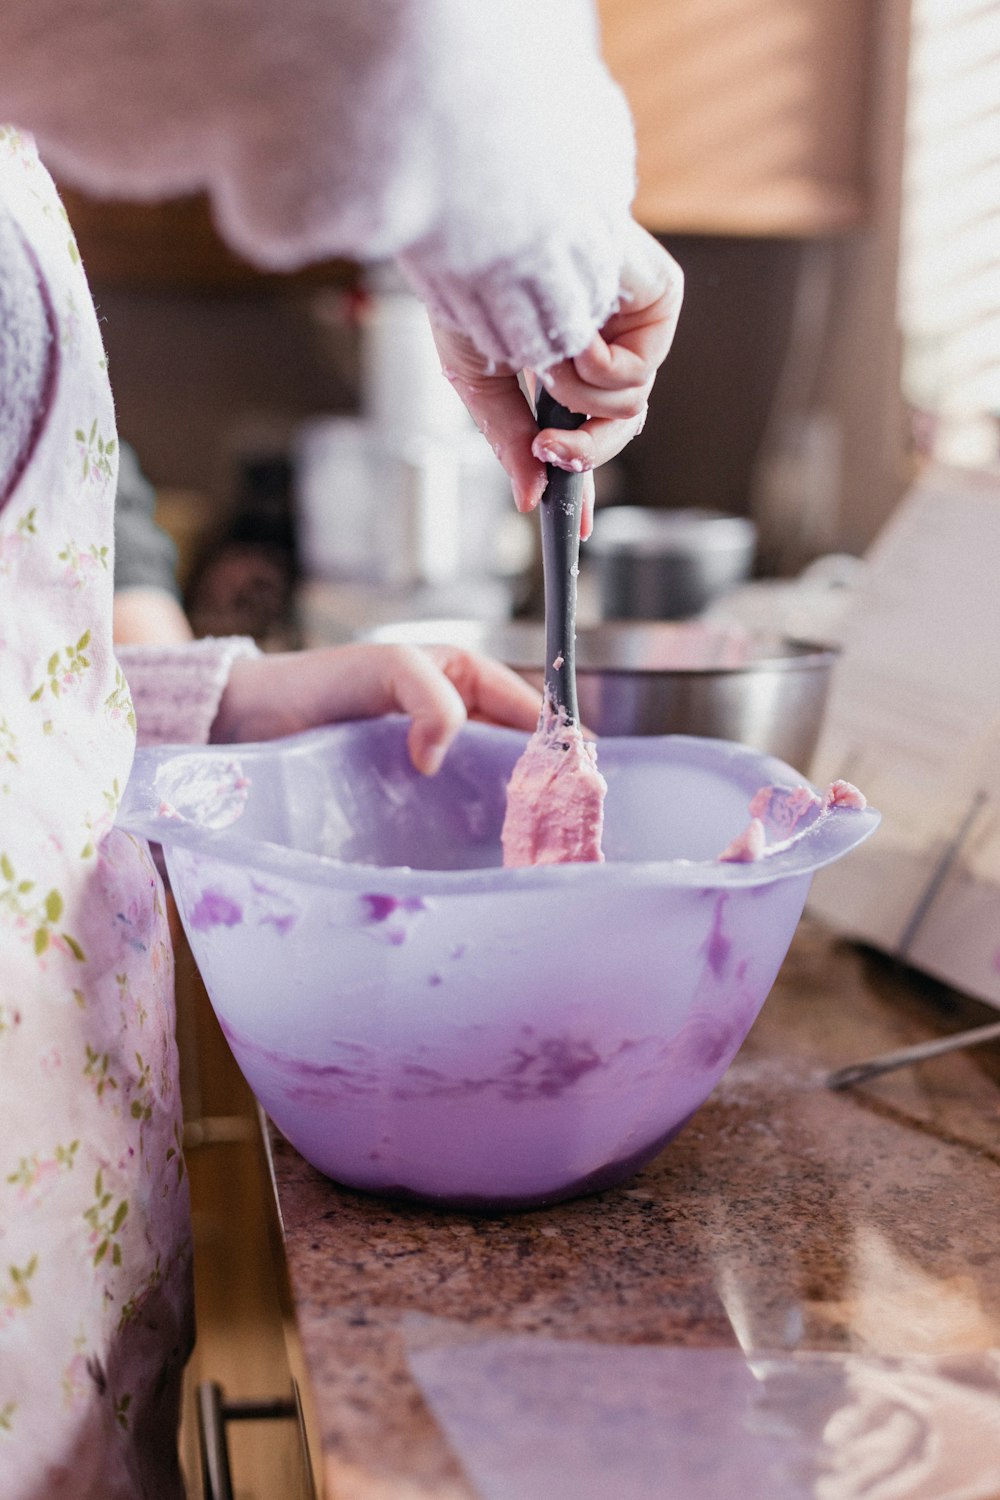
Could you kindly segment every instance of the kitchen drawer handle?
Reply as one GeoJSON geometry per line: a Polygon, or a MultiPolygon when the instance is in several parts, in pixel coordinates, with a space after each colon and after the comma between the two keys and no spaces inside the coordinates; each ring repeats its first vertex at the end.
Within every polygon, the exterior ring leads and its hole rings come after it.
{"type": "Polygon", "coordinates": [[[197,1411],[204,1492],[204,1500],[234,1500],[226,1427],[230,1421],[263,1420],[294,1420],[300,1415],[296,1400],[284,1398],[227,1401],[221,1386],[217,1382],[207,1381],[199,1384],[197,1390],[197,1411]]]}

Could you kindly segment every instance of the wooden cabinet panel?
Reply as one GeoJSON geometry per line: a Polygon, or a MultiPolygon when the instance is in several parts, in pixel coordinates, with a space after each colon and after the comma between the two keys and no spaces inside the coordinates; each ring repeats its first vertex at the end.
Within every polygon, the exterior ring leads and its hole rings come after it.
{"type": "Polygon", "coordinates": [[[264,272],[242,260],[221,240],[214,227],[206,198],[199,196],[153,203],[98,201],[60,185],[60,190],[91,283],[138,289],[163,288],[218,292],[250,290],[270,285],[280,288],[288,286],[342,284],[353,278],[356,269],[347,261],[330,261],[305,268],[292,276],[264,272]]]}
{"type": "Polygon", "coordinates": [[[864,218],[866,110],[874,41],[874,0],[599,0],[606,58],[629,98],[636,120],[639,151],[638,218],[654,231],[759,235],[819,235],[855,226],[864,218]]]}

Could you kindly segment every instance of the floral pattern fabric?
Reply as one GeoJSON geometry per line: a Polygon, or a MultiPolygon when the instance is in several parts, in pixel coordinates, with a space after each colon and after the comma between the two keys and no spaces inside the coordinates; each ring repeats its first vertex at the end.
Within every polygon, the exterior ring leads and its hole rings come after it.
{"type": "Polygon", "coordinates": [[[43,426],[30,461],[0,512],[0,1091],[0,1494],[7,1500],[174,1500],[183,1493],[176,1457],[176,1413],[180,1376],[191,1341],[191,1250],[173,1026],[172,962],[161,885],[145,845],[111,828],[134,749],[135,719],[126,683],[111,649],[112,545],[117,439],[107,368],[94,310],[65,213],[29,139],[0,129],[0,203],[30,247],[49,301],[57,345],[56,376],[43,426]]]}

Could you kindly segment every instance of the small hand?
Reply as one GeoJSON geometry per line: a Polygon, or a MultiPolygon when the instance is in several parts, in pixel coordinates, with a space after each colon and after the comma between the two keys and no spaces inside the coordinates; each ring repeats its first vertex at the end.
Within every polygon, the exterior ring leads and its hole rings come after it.
{"type": "Polygon", "coordinates": [[[434,334],[443,368],[510,476],[517,508],[524,513],[535,508],[545,487],[545,463],[587,474],[582,535],[589,535],[593,506],[593,469],[617,454],[642,430],[653,380],[673,341],[683,296],[683,273],[675,261],[653,237],[632,221],[620,281],[620,306],[584,351],[544,371],[544,384],[566,408],[588,414],[588,421],[575,431],[538,430],[518,383],[518,372],[508,366],[490,368],[470,339],[447,328],[435,327],[434,334]]]}
{"type": "Polygon", "coordinates": [[[424,774],[434,775],[467,717],[531,731],[537,726],[541,696],[508,667],[478,653],[443,645],[420,647],[384,644],[356,644],[293,653],[268,654],[235,662],[212,730],[212,741],[221,743],[269,739],[328,723],[402,712],[412,717],[407,746],[414,766],[424,774]]]}

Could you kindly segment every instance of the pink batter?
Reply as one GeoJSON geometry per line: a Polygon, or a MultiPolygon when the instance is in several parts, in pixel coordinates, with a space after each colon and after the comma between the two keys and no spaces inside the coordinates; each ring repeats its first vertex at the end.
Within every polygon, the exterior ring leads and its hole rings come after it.
{"type": "Polygon", "coordinates": [[[839,779],[832,782],[828,788],[824,800],[824,807],[836,806],[849,808],[853,810],[863,810],[867,805],[867,800],[863,793],[851,783],[844,780],[839,779]]]}
{"type": "Polygon", "coordinates": [[[603,861],[601,841],[606,783],[597,768],[595,744],[585,741],[578,726],[566,722],[565,716],[545,709],[537,729],[514,768],[508,787],[506,813],[502,833],[504,867],[603,861]]]}
{"type": "Polygon", "coordinates": [[[733,839],[717,858],[721,861],[739,863],[756,861],[768,853],[764,818],[778,831],[791,836],[799,822],[812,811],[825,812],[832,807],[862,810],[867,806],[866,797],[852,784],[843,780],[836,780],[830,784],[822,799],[806,786],[792,788],[765,786],[756,793],[750,803],[751,820],[747,827],[733,839]]]}
{"type": "Polygon", "coordinates": [[[766,836],[763,822],[758,818],[754,817],[746,828],[732,840],[718,857],[720,861],[738,863],[753,862],[762,857],[766,849],[766,836]]]}

